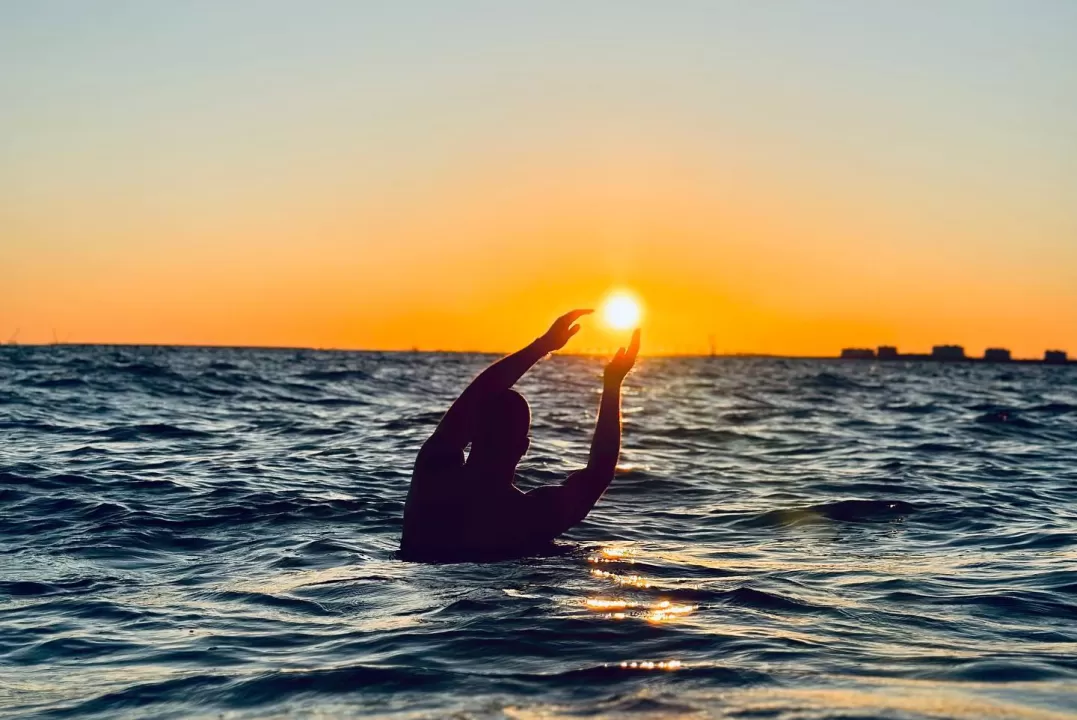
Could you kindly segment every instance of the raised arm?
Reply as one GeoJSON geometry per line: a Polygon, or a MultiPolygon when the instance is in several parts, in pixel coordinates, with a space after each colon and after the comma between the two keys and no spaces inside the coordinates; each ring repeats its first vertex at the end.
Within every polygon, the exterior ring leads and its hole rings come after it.
{"type": "Polygon", "coordinates": [[[634,332],[628,347],[619,349],[604,371],[602,396],[588,463],[585,468],[570,475],[562,485],[539,488],[528,494],[534,498],[539,516],[538,521],[549,535],[555,536],[583,520],[601,497],[613,479],[620,449],[621,431],[621,386],[625,377],[634,365],[640,344],[640,330],[634,332]]]}
{"type": "Polygon", "coordinates": [[[575,321],[593,311],[588,309],[578,309],[559,317],[543,335],[522,349],[495,362],[480,373],[457,399],[445,414],[428,442],[456,450],[463,450],[473,438],[477,411],[485,396],[510,388],[530,369],[546,355],[560,349],[579,331],[580,327],[575,321]]]}

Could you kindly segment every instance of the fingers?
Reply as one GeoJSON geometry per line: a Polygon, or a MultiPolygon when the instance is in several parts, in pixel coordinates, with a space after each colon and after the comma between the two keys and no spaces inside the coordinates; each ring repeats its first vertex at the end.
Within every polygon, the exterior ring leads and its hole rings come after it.
{"type": "Polygon", "coordinates": [[[565,321],[567,325],[573,323],[581,317],[593,313],[594,309],[577,309],[567,313],[560,318],[561,321],[565,321]]]}
{"type": "Polygon", "coordinates": [[[574,325],[568,329],[568,338],[572,337],[580,331],[581,327],[578,325],[574,325]]]}
{"type": "Polygon", "coordinates": [[[638,328],[633,332],[626,354],[630,361],[634,361],[638,353],[640,345],[640,329],[638,328]]]}

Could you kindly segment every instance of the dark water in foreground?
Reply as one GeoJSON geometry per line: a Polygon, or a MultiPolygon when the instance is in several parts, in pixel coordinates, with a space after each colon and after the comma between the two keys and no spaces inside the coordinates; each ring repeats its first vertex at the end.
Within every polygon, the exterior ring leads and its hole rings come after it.
{"type": "MultiPolygon", "coordinates": [[[[563,556],[491,564],[434,566],[401,562],[394,557],[413,452],[449,402],[488,357],[196,349],[0,348],[0,716],[125,718],[390,716],[510,718],[679,715],[731,718],[1052,718],[1077,717],[1077,368],[727,359],[646,359],[627,383],[624,470],[563,556]]],[[[584,461],[597,398],[599,361],[559,357],[543,364],[521,386],[533,403],[536,422],[523,484],[556,481],[584,461]]]]}

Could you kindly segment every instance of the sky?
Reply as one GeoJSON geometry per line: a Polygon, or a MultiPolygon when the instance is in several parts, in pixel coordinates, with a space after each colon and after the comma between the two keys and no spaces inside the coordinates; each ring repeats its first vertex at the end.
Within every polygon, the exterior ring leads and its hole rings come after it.
{"type": "MultiPolygon", "coordinates": [[[[769,3],[723,1],[361,2],[0,0],[0,340],[508,351],[527,343],[568,308],[595,306],[614,289],[630,290],[644,303],[643,352],[835,355],[842,347],[893,344],[910,352],[954,342],[975,353],[999,345],[1031,358],[1050,348],[1077,350],[1077,3],[1066,0],[791,0],[769,3]]],[[[570,350],[605,351],[626,339],[591,319],[570,350]]]]}

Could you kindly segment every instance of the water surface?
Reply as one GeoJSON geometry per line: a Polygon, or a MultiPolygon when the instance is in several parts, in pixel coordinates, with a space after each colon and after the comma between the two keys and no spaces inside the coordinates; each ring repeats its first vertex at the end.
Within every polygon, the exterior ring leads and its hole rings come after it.
{"type": "MultiPolygon", "coordinates": [[[[540,717],[684,715],[730,718],[1062,718],[1077,714],[1077,371],[1072,367],[957,365],[754,359],[644,359],[626,384],[622,471],[588,521],[565,537],[565,555],[489,564],[422,565],[397,560],[402,508],[415,451],[454,396],[492,358],[475,355],[59,346],[0,348],[0,714],[51,718],[328,717],[540,717]]],[[[584,464],[598,398],[600,360],[560,357],[541,364],[520,386],[534,406],[533,445],[521,471],[523,487],[557,481],[584,464]]]]}

